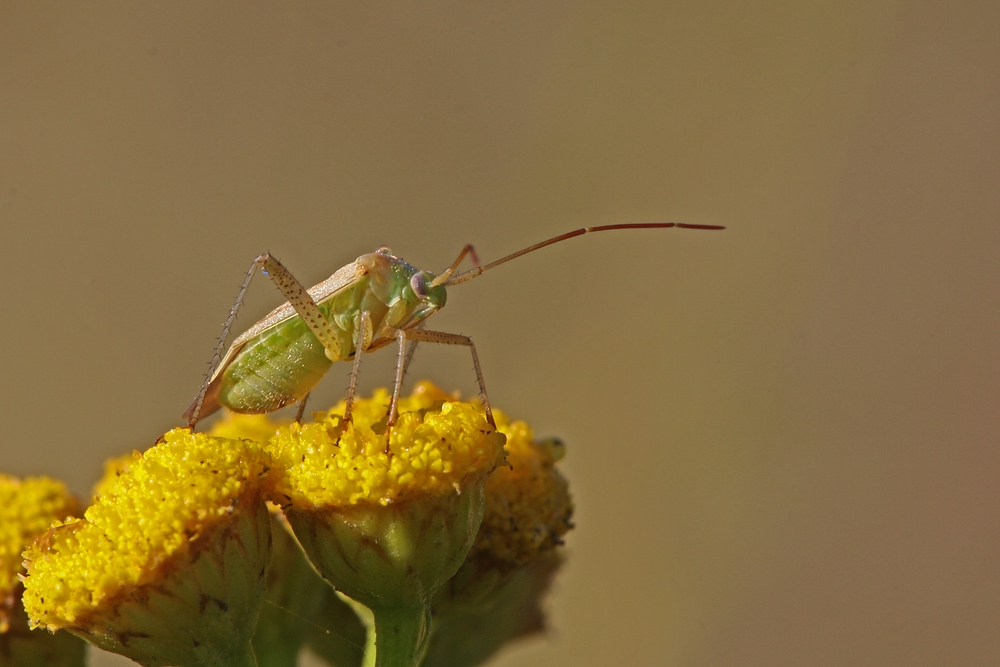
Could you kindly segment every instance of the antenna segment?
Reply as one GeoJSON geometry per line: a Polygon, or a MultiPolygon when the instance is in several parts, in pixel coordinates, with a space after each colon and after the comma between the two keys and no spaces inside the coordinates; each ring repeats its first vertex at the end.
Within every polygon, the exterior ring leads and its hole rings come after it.
{"type": "Polygon", "coordinates": [[[723,230],[725,226],[679,223],[626,223],[582,228],[556,236],[530,246],[483,266],[477,267],[446,280],[445,286],[456,285],[476,277],[486,271],[523,255],[555,243],[588,233],[624,229],[678,228],[708,230],[723,230]]]}

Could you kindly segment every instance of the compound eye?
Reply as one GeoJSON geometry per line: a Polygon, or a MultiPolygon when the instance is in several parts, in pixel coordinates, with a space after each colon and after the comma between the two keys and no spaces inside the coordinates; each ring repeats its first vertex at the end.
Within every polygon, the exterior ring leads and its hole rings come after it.
{"type": "Polygon", "coordinates": [[[413,291],[418,297],[423,298],[427,296],[426,281],[424,274],[418,272],[413,275],[410,280],[410,285],[413,291]]]}

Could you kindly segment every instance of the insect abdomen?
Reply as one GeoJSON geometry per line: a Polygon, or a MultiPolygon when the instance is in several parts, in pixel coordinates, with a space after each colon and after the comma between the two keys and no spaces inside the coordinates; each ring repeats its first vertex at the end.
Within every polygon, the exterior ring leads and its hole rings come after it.
{"type": "Polygon", "coordinates": [[[296,317],[280,324],[247,343],[237,358],[222,374],[218,395],[218,402],[236,412],[257,414],[271,412],[302,398],[319,382],[332,363],[326,356],[322,347],[300,318],[296,317]]]}
{"type": "MultiPolygon", "coordinates": [[[[315,387],[332,363],[321,344],[297,314],[275,325],[247,341],[220,375],[217,396],[218,403],[237,412],[257,414],[272,412],[301,399],[315,387]]],[[[389,304],[399,300],[402,286],[408,284],[406,277],[416,270],[403,263],[405,278],[400,280],[391,269],[398,268],[392,263],[377,276],[380,290],[372,289],[372,275],[365,276],[318,305],[336,335],[340,347],[338,360],[353,357],[358,336],[357,327],[361,311],[367,311],[371,328],[367,335],[372,337],[382,328],[389,310],[389,304]]],[[[406,315],[412,308],[400,310],[400,315],[406,315]]]]}

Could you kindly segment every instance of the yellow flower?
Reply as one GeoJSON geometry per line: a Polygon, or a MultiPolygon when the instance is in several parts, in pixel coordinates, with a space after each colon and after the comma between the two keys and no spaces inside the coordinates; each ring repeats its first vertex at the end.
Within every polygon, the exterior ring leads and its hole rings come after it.
{"type": "Polygon", "coordinates": [[[7,475],[0,475],[0,665],[24,667],[83,667],[85,659],[85,644],[77,638],[65,633],[52,634],[41,630],[30,630],[22,604],[22,587],[19,577],[24,575],[21,552],[32,539],[46,530],[53,524],[61,521],[78,512],[78,505],[63,483],[46,477],[34,477],[21,480],[7,475]]]}
{"type": "Polygon", "coordinates": [[[92,502],[97,502],[101,496],[106,495],[116,483],[119,476],[128,471],[134,461],[141,459],[141,453],[134,451],[107,459],[104,464],[104,473],[102,477],[94,486],[92,496],[92,502]]]}
{"type": "Polygon", "coordinates": [[[416,665],[429,639],[430,599],[436,589],[455,573],[469,551],[482,517],[485,479],[503,459],[504,436],[488,424],[480,406],[456,401],[429,384],[421,384],[411,397],[400,401],[399,418],[390,435],[387,455],[384,425],[390,395],[382,389],[372,399],[355,401],[352,423],[342,428],[343,404],[319,416],[316,423],[283,427],[268,445],[279,471],[275,502],[280,502],[298,540],[321,575],[344,594],[373,610],[379,664],[416,665]]]}
{"type": "Polygon", "coordinates": [[[477,665],[508,640],[540,629],[544,621],[539,602],[562,559],[556,549],[571,524],[572,505],[565,480],[554,467],[563,452],[559,441],[533,441],[530,428],[496,412],[498,430],[489,425],[479,404],[462,402],[425,382],[400,402],[398,423],[386,434],[387,391],[355,403],[352,423],[344,427],[342,403],[307,424],[278,425],[265,416],[228,415],[206,436],[177,428],[146,454],[133,453],[108,462],[93,505],[82,520],[69,520],[37,539],[25,553],[28,576],[25,603],[36,626],[67,629],[102,647],[131,657],[147,666],[255,665],[254,648],[265,664],[292,664],[304,640],[335,664],[353,664],[360,660],[362,621],[369,631],[365,660],[384,667],[477,665]],[[353,610],[316,576],[316,571],[351,603],[353,610]],[[266,511],[264,498],[280,505],[283,515],[266,511]],[[271,602],[254,630],[263,596],[271,602]],[[275,566],[268,571],[273,536],[275,566]]]}
{"type": "Polygon", "coordinates": [[[354,401],[352,422],[344,434],[340,433],[345,405],[343,401],[329,412],[317,413],[316,423],[294,424],[281,428],[270,441],[269,448],[282,472],[277,483],[278,502],[300,509],[376,504],[385,506],[411,497],[451,494],[467,477],[487,474],[495,467],[502,453],[503,437],[487,424],[481,408],[473,404],[447,400],[448,396],[428,383],[420,383],[412,396],[400,399],[399,418],[390,435],[390,454],[385,453],[384,423],[390,395],[385,389],[378,389],[373,398],[354,401]]]}
{"type": "Polygon", "coordinates": [[[28,542],[57,522],[61,521],[78,512],[78,503],[63,483],[46,477],[31,477],[23,480],[0,474],[0,633],[6,632],[20,594],[19,576],[24,573],[21,554],[28,542]]]}
{"type": "Polygon", "coordinates": [[[25,582],[24,604],[33,624],[53,629],[64,628],[107,650],[118,652],[146,665],[254,665],[250,643],[263,593],[264,575],[270,558],[270,524],[264,500],[271,458],[255,442],[220,439],[177,428],[164,436],[162,442],[142,455],[134,454],[131,464],[100,495],[81,520],[71,520],[38,538],[24,554],[28,573],[25,582]]]}
{"type": "Polygon", "coordinates": [[[266,444],[284,422],[272,420],[268,415],[244,414],[226,411],[223,417],[214,423],[208,434],[216,437],[232,439],[247,439],[266,444]]]}

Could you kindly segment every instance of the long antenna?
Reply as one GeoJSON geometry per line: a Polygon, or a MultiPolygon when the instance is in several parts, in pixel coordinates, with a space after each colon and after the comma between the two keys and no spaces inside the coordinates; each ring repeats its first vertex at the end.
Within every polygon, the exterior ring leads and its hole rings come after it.
{"type": "Polygon", "coordinates": [[[680,223],[630,223],[580,228],[573,231],[556,236],[530,246],[483,266],[474,268],[451,278],[444,282],[444,286],[452,286],[474,278],[486,271],[518,257],[555,243],[588,233],[622,229],[678,228],[708,230],[721,230],[726,228],[722,226],[680,223]]]}

